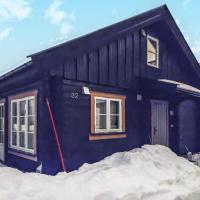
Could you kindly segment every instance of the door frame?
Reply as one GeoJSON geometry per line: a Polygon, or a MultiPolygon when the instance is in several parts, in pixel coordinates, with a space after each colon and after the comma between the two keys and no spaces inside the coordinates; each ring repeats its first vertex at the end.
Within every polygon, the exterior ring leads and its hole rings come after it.
{"type": "Polygon", "coordinates": [[[150,102],[151,108],[150,112],[151,116],[151,135],[150,133],[151,139],[151,144],[153,144],[152,139],[154,133],[152,132],[154,132],[152,124],[153,124],[153,119],[152,104],[155,103],[161,103],[166,106],[167,110],[166,115],[166,129],[167,127],[166,134],[167,139],[166,142],[166,146],[169,147],[169,102],[165,100],[151,99],[150,102]]]}
{"type": "Polygon", "coordinates": [[[4,116],[3,119],[3,144],[2,142],[3,146],[3,159],[0,159],[1,162],[5,162],[5,117],[6,119],[5,114],[5,100],[0,100],[0,106],[4,105],[3,106],[4,110],[3,111],[4,116]]]}

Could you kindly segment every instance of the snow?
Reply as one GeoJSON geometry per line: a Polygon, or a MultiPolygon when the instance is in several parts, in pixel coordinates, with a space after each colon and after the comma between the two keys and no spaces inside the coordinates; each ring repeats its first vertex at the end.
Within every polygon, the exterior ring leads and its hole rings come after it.
{"type": "Polygon", "coordinates": [[[116,153],[95,164],[84,164],[79,170],[69,173],[60,173],[55,176],[49,176],[36,173],[23,173],[15,169],[4,167],[0,167],[0,200],[62,200],[66,199],[75,200],[156,200],[200,200],[200,168],[183,158],[179,157],[166,147],[158,145],[144,145],[143,147],[126,152],[116,153]]]}
{"type": "Polygon", "coordinates": [[[200,153],[196,153],[194,154],[193,154],[191,159],[192,161],[193,163],[194,161],[194,164],[200,167],[200,153]]]}
{"type": "Polygon", "coordinates": [[[185,91],[193,92],[199,94],[200,94],[200,90],[199,89],[187,84],[171,80],[165,79],[158,79],[158,81],[165,82],[169,83],[176,84],[178,89],[185,91]]]}

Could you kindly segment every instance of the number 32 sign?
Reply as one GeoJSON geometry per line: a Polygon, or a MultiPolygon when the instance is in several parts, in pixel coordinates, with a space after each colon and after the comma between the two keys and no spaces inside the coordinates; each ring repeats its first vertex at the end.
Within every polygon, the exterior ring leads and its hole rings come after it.
{"type": "Polygon", "coordinates": [[[72,99],[78,99],[78,95],[79,97],[78,93],[71,93],[70,96],[72,99]]]}

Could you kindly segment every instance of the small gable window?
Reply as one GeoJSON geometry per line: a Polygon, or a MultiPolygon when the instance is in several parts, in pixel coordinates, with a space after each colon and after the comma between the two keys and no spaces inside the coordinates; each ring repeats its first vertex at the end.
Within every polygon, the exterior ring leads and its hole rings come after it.
{"type": "Polygon", "coordinates": [[[148,35],[147,38],[147,65],[154,67],[159,68],[159,40],[148,35]]]}

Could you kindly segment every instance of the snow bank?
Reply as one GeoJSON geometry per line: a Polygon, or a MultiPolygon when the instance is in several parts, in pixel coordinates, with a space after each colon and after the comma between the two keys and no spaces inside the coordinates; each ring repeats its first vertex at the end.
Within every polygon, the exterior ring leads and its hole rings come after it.
{"type": "Polygon", "coordinates": [[[95,164],[85,164],[77,171],[66,174],[64,173],[60,173],[54,177],[32,173],[23,173],[17,170],[6,167],[0,168],[0,200],[47,200],[63,200],[67,199],[72,200],[152,200],[200,200],[200,168],[189,162],[186,159],[176,156],[172,151],[165,147],[157,145],[146,145],[141,148],[135,149],[128,152],[116,153],[95,164]]]}

